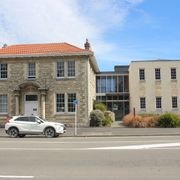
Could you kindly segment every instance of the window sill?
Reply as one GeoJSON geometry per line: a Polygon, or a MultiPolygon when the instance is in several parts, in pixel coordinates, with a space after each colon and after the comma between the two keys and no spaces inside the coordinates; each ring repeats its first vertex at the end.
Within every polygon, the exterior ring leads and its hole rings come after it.
{"type": "Polygon", "coordinates": [[[75,77],[56,77],[56,80],[59,81],[71,80],[75,80],[77,78],[75,77]]]}
{"type": "Polygon", "coordinates": [[[0,112],[0,116],[7,115],[8,115],[8,112],[0,112]]]}
{"type": "Polygon", "coordinates": [[[75,114],[75,112],[71,113],[66,113],[64,112],[60,113],[56,112],[55,115],[58,116],[74,116],[75,114]]]}
{"type": "Polygon", "coordinates": [[[7,78],[0,78],[0,81],[7,81],[9,79],[7,78]]]}
{"type": "Polygon", "coordinates": [[[35,81],[37,79],[35,78],[27,78],[28,81],[35,81]]]}
{"type": "Polygon", "coordinates": [[[179,111],[179,108],[172,108],[172,111],[179,111]]]}
{"type": "Polygon", "coordinates": [[[144,108],[140,109],[140,112],[146,112],[146,110],[147,109],[144,108]]]}
{"type": "Polygon", "coordinates": [[[139,80],[140,83],[145,83],[147,81],[145,80],[139,80]]]}

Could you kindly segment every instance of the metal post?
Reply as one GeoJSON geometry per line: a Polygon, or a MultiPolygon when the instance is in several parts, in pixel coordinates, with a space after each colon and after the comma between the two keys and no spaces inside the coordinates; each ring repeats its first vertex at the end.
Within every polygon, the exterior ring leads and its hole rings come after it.
{"type": "Polygon", "coordinates": [[[136,111],[134,107],[133,109],[133,115],[135,118],[136,115],[136,111]]]}
{"type": "Polygon", "coordinates": [[[77,110],[78,104],[78,100],[77,99],[73,101],[73,103],[75,106],[75,122],[74,126],[75,130],[74,128],[75,133],[74,131],[76,137],[77,133],[77,110]]]}
{"type": "Polygon", "coordinates": [[[75,136],[77,136],[77,103],[75,103],[75,136]]]}

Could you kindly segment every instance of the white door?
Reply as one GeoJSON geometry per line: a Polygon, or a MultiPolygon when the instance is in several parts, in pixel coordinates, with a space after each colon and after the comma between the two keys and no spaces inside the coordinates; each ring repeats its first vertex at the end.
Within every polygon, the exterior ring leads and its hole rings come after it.
{"type": "Polygon", "coordinates": [[[27,115],[36,115],[34,116],[38,115],[38,96],[36,95],[27,95],[26,94],[25,99],[24,114],[27,115]]]}

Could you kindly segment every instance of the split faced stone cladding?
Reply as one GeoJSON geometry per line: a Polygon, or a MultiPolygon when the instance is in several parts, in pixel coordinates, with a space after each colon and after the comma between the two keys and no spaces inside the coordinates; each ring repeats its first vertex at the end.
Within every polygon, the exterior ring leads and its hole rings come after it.
{"type": "MultiPolygon", "coordinates": [[[[47,57],[25,58],[16,58],[0,59],[0,63],[8,63],[8,79],[0,82],[0,90],[1,94],[8,94],[8,115],[10,116],[15,115],[15,94],[14,90],[18,88],[20,84],[27,83],[34,83],[39,84],[40,88],[44,88],[48,89],[45,100],[45,114],[46,118],[52,120],[65,123],[69,125],[69,126],[73,126],[75,117],[74,113],[56,113],[56,94],[61,93],[76,93],[77,98],[79,102],[78,109],[77,117],[79,126],[85,125],[89,125],[89,114],[92,109],[92,103],[95,98],[95,74],[89,62],[89,57],[84,55],[85,56],[81,56],[53,57],[47,57]],[[75,60],[76,74],[75,78],[68,78],[66,77],[61,79],[56,77],[56,63],[62,60],[63,62],[70,60],[75,60]],[[36,62],[36,79],[32,80],[27,80],[27,69],[28,63],[36,62]],[[88,86],[91,85],[91,88],[88,86]]],[[[23,114],[24,110],[24,98],[25,94],[30,93],[38,93],[39,107],[39,112],[41,112],[40,92],[37,87],[31,86],[21,88],[19,99],[20,107],[20,114],[23,114]]]]}

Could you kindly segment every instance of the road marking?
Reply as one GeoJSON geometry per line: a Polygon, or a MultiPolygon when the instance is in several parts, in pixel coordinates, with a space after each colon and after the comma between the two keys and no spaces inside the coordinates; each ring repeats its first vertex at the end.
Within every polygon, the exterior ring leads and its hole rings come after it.
{"type": "Polygon", "coordinates": [[[175,147],[179,147],[180,145],[180,143],[167,143],[163,144],[154,144],[138,145],[130,145],[126,146],[110,147],[103,147],[89,148],[91,150],[131,150],[146,149],[161,148],[175,147]]]}
{"type": "Polygon", "coordinates": [[[180,142],[176,143],[168,143],[156,144],[152,144],[134,145],[119,146],[101,147],[97,147],[83,148],[85,147],[79,148],[70,148],[72,147],[66,148],[34,148],[0,148],[0,150],[19,151],[77,151],[98,150],[134,150],[149,149],[153,149],[170,148],[179,148],[180,146],[180,142]]]}
{"type": "Polygon", "coordinates": [[[7,176],[3,175],[0,175],[0,179],[5,179],[3,178],[10,179],[32,179],[35,177],[33,176],[11,176],[5,175],[7,176]]]}
{"type": "Polygon", "coordinates": [[[156,140],[147,140],[149,141],[145,140],[124,140],[108,141],[17,141],[19,142],[15,141],[0,141],[0,143],[8,143],[23,144],[27,143],[27,144],[31,143],[38,144],[103,144],[107,143],[111,144],[115,143],[128,142],[126,143],[130,142],[139,143],[147,142],[145,143],[150,142],[148,143],[157,142],[165,142],[169,143],[173,142],[177,142],[177,140],[176,139],[172,139],[166,140],[168,139],[160,140],[154,139],[156,140]]]}

